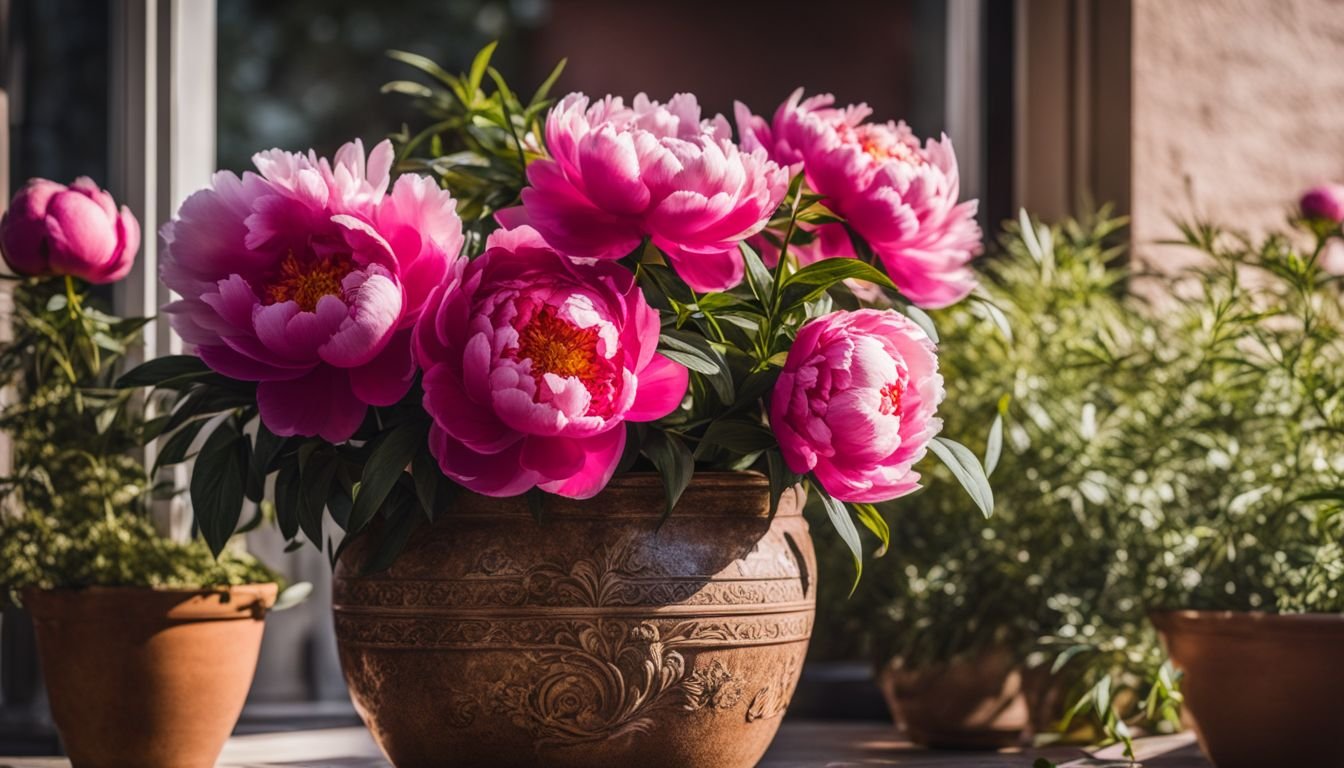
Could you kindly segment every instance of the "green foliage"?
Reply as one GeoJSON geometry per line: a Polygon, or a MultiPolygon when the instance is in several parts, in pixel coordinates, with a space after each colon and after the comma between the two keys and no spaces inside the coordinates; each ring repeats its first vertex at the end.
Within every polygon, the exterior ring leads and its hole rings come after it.
{"type": "Polygon", "coordinates": [[[146,319],[113,317],[87,305],[88,300],[71,280],[39,279],[14,283],[13,339],[0,350],[0,379],[13,390],[12,402],[0,412],[0,428],[11,440],[13,470],[0,481],[0,589],[8,594],[26,587],[129,586],[190,587],[272,581],[276,577],[250,557],[232,553],[217,561],[203,544],[171,542],[159,536],[148,518],[147,505],[154,489],[144,468],[130,453],[142,442],[143,403],[129,392],[115,389],[112,381],[127,351],[135,345],[146,319]]]}
{"type": "Polygon", "coordinates": [[[393,138],[397,146],[398,172],[428,173],[453,192],[469,235],[468,252],[476,252],[494,225],[492,217],[495,211],[518,203],[520,190],[526,185],[525,165],[541,154],[542,121],[551,101],[548,94],[566,65],[563,60],[525,103],[511,90],[499,72],[489,64],[497,44],[492,42],[477,54],[467,74],[453,75],[422,55],[390,50],[388,56],[416,69],[430,81],[396,81],[385,84],[383,92],[405,95],[430,124],[413,132],[406,126],[393,138]]]}

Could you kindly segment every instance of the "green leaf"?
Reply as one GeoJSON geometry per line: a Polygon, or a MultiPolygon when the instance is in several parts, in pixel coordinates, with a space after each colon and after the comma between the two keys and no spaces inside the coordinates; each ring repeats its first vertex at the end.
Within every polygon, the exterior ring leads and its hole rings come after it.
{"type": "Polygon", "coordinates": [[[963,445],[948,438],[939,436],[934,438],[928,446],[956,477],[986,518],[992,517],[994,505],[993,495],[983,467],[973,453],[963,445]]]}
{"type": "Polygon", "coordinates": [[[219,424],[206,440],[193,468],[190,486],[190,493],[197,526],[213,554],[218,557],[237,527],[242,511],[248,461],[248,442],[231,421],[225,420],[219,424]]]}
{"type": "Polygon", "coordinates": [[[671,514],[681,496],[690,483],[694,472],[694,460],[691,452],[680,438],[661,430],[651,429],[647,434],[641,451],[654,465],[662,477],[666,496],[666,505],[665,516],[671,514]]]}
{"type": "Polygon", "coordinates": [[[857,529],[844,503],[831,497],[821,486],[819,482],[813,481],[811,485],[813,489],[818,495],[832,524],[851,553],[855,570],[855,577],[850,592],[851,596],[860,581],[862,570],[862,546],[857,529]]]}
{"type": "Polygon", "coordinates": [[[468,94],[474,99],[479,90],[491,58],[499,42],[493,41],[480,50],[474,58],[470,70],[468,82],[468,94]]]}
{"type": "Polygon", "coordinates": [[[301,530],[319,549],[323,548],[322,521],[328,498],[330,497],[339,463],[339,459],[332,450],[319,448],[311,451],[306,460],[301,460],[300,469],[300,512],[299,521],[301,530]]]}
{"type": "Polygon", "coordinates": [[[1001,457],[1003,438],[1003,412],[998,412],[995,416],[988,433],[984,463],[984,469],[986,476],[992,475],[1001,457]]]}
{"type": "Polygon", "coordinates": [[[539,105],[547,99],[552,88],[563,72],[567,64],[567,59],[561,59],[560,61],[534,93],[529,107],[539,105]]]}
{"type": "Polygon", "coordinates": [[[297,606],[306,601],[313,591],[313,585],[309,582],[298,582],[290,585],[278,595],[275,603],[269,611],[274,612],[284,611],[297,606]]]}
{"type": "Polygon", "coordinates": [[[874,557],[880,558],[885,555],[890,543],[890,529],[888,523],[877,508],[871,504],[853,503],[852,506],[862,524],[878,537],[881,543],[879,549],[874,552],[874,557]]]}
{"type": "Polygon", "coordinates": [[[547,494],[539,488],[533,487],[524,494],[531,515],[536,523],[541,524],[544,518],[547,494]]]}
{"type": "Polygon", "coordinates": [[[786,278],[783,283],[784,294],[781,301],[782,308],[787,311],[802,305],[847,279],[861,279],[893,290],[897,288],[884,273],[866,262],[851,258],[829,258],[808,265],[786,278]]]}
{"type": "Polygon", "coordinates": [[[389,502],[391,506],[389,522],[378,531],[379,539],[369,559],[364,564],[360,574],[365,575],[382,571],[390,567],[405,548],[414,533],[425,520],[413,510],[417,503],[413,495],[408,492],[398,494],[389,502]]]}
{"type": "Polygon", "coordinates": [[[716,445],[738,454],[748,454],[770,448],[778,444],[773,432],[759,423],[744,419],[719,419],[710,424],[701,439],[701,445],[716,445]]]}
{"type": "Polygon", "coordinates": [[[427,520],[432,521],[437,510],[449,502],[456,487],[452,481],[444,476],[437,462],[428,450],[421,450],[416,453],[411,463],[412,477],[418,500],[427,520]]]}
{"type": "Polygon", "coordinates": [[[747,278],[749,286],[757,300],[764,306],[768,306],[773,294],[773,276],[754,249],[753,250],[744,240],[739,246],[745,260],[747,278]]]}
{"type": "Polygon", "coordinates": [[[940,338],[935,324],[932,318],[920,308],[912,304],[903,307],[903,313],[919,326],[935,344],[940,343],[940,338]]]}
{"type": "Polygon", "coordinates": [[[286,541],[294,539],[298,535],[302,500],[298,461],[294,459],[285,462],[278,473],[274,490],[274,501],[277,525],[286,541]]]}
{"type": "Polygon", "coordinates": [[[429,58],[417,54],[396,50],[390,50],[385,53],[388,57],[409,65],[433,77],[451,88],[459,86],[458,78],[449,73],[429,58]]]}
{"type": "Polygon", "coordinates": [[[722,353],[701,335],[671,328],[664,328],[661,334],[659,351],[670,359],[704,376],[724,405],[734,402],[734,392],[732,374],[722,353]]]}
{"type": "Polygon", "coordinates": [[[428,422],[407,422],[380,436],[364,466],[358,491],[347,529],[351,534],[362,530],[379,510],[394,486],[417,454],[425,451],[428,431],[428,422]]]}
{"type": "Polygon", "coordinates": [[[114,386],[121,389],[155,386],[167,380],[212,373],[200,358],[194,355],[170,355],[156,358],[140,365],[118,378],[114,386]]]}
{"type": "Polygon", "coordinates": [[[774,448],[766,451],[767,469],[770,486],[770,502],[769,513],[772,518],[777,511],[780,500],[783,494],[791,489],[801,481],[802,476],[791,471],[788,467],[779,449],[774,448]]]}
{"type": "Polygon", "coordinates": [[[257,424],[257,431],[252,452],[247,488],[247,498],[259,502],[264,494],[265,478],[271,473],[273,463],[286,443],[286,438],[278,436],[271,432],[259,418],[257,424]]]}
{"type": "Polygon", "coordinates": [[[187,457],[187,452],[201,430],[208,422],[204,420],[197,420],[187,424],[178,430],[163,444],[156,457],[153,469],[155,474],[159,468],[173,465],[183,462],[187,457]]]}

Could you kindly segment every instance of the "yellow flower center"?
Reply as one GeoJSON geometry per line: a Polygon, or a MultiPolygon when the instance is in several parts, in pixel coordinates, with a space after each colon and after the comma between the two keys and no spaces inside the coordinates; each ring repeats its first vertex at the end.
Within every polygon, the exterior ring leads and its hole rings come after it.
{"type": "Polygon", "coordinates": [[[893,160],[917,166],[923,164],[924,160],[918,150],[918,146],[902,140],[900,136],[894,136],[882,126],[862,125],[854,131],[859,144],[865,153],[878,162],[893,160]]]}
{"type": "Polygon", "coordinates": [[[552,306],[544,306],[525,326],[519,329],[518,346],[514,353],[515,359],[532,361],[531,373],[539,381],[547,372],[562,377],[575,377],[586,382],[598,374],[597,351],[598,332],[596,328],[580,328],[560,318],[552,306]]]}
{"type": "Polygon", "coordinates": [[[342,279],[358,267],[348,255],[336,255],[324,258],[300,259],[291,251],[281,262],[279,275],[265,289],[267,302],[272,304],[293,300],[305,313],[314,311],[320,299],[327,295],[343,296],[342,279]]]}

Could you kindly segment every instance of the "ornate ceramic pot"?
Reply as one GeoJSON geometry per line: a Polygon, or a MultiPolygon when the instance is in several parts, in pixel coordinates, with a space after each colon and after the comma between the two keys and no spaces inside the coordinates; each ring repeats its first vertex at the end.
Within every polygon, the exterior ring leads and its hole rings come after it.
{"type": "Polygon", "coordinates": [[[337,567],[333,608],[342,664],[357,710],[397,768],[453,766],[610,766],[732,768],[755,766],[769,745],[797,684],[815,615],[815,559],[799,492],[786,493],[771,519],[766,478],[746,473],[698,474],[671,516],[663,521],[664,495],[657,475],[617,477],[600,496],[582,502],[550,498],[539,524],[521,499],[500,500],[463,493],[427,527],[422,527],[390,570],[357,578],[367,541],[348,547],[337,567]]]}

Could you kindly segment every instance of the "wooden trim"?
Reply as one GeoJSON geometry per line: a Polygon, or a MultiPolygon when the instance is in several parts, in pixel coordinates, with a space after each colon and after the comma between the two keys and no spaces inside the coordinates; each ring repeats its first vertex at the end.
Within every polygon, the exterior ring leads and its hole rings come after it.
{"type": "Polygon", "coordinates": [[[1015,155],[1016,203],[1047,219],[1082,212],[1100,203],[1114,202],[1121,213],[1129,210],[1132,184],[1131,162],[1132,0],[1017,0],[1017,108],[1016,112],[1017,148],[1015,155]]]}

